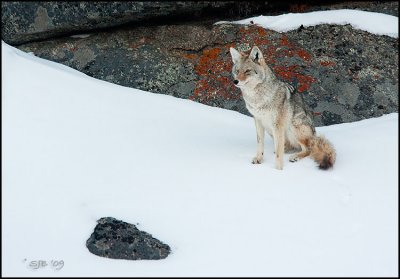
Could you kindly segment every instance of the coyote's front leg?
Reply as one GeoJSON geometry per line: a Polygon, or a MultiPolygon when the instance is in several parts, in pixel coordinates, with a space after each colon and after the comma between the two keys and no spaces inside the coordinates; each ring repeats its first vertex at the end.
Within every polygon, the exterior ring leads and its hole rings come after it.
{"type": "Polygon", "coordinates": [[[258,164],[262,163],[263,159],[264,147],[264,140],[265,130],[263,126],[261,121],[255,118],[254,117],[255,122],[257,137],[257,152],[255,157],[253,158],[252,163],[254,164],[258,164]]]}
{"type": "Polygon", "coordinates": [[[285,143],[285,131],[284,127],[280,124],[279,123],[275,125],[273,132],[274,143],[275,149],[275,165],[276,169],[282,170],[283,168],[283,158],[285,143]]]}

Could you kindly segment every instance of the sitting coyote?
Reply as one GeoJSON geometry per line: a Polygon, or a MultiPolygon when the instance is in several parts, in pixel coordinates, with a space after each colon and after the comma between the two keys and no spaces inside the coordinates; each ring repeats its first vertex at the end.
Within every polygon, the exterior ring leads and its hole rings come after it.
{"type": "Polygon", "coordinates": [[[249,54],[242,53],[231,47],[230,51],[234,65],[232,71],[235,86],[240,88],[247,108],[254,117],[257,135],[257,152],[255,157],[252,161],[253,164],[259,164],[263,161],[264,145],[264,138],[265,130],[273,138],[275,154],[275,167],[280,170],[283,168],[283,152],[295,149],[299,152],[290,156],[289,161],[294,162],[309,155],[318,163],[320,169],[328,169],[333,166],[336,158],[336,153],[334,148],[330,142],[323,137],[317,136],[313,125],[312,116],[305,105],[301,94],[294,90],[292,86],[277,79],[275,75],[266,63],[260,50],[257,46],[254,46],[249,54]]]}

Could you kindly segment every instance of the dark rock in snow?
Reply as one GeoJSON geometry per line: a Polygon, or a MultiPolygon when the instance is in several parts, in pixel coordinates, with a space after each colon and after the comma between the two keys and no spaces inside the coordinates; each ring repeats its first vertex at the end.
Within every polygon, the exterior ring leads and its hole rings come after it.
{"type": "Polygon", "coordinates": [[[147,259],[150,260],[157,260],[166,258],[171,251],[169,246],[156,239],[146,232],[138,230],[135,225],[124,222],[111,217],[106,217],[99,219],[94,231],[86,243],[86,245],[90,252],[96,255],[108,258],[118,259],[139,260],[147,259]]]}

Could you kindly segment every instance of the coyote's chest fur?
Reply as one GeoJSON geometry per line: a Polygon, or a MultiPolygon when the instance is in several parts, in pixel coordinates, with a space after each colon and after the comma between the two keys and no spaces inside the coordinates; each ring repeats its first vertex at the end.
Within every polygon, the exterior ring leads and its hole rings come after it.
{"type": "Polygon", "coordinates": [[[274,94],[277,88],[270,88],[268,93],[268,89],[262,87],[257,90],[251,89],[247,91],[244,87],[242,90],[242,94],[247,108],[250,113],[256,118],[260,120],[269,133],[271,133],[273,126],[276,125],[277,117],[279,113],[277,103],[281,103],[285,101],[277,94],[274,94]]]}

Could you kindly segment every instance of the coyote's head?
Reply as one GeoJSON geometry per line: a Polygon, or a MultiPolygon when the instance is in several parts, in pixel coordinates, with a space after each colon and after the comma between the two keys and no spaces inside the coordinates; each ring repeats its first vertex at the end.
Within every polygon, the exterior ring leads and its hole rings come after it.
{"type": "Polygon", "coordinates": [[[234,85],[240,88],[244,87],[253,88],[264,80],[266,76],[266,64],[260,49],[255,45],[250,52],[250,54],[246,54],[242,53],[231,47],[230,51],[234,65],[233,64],[232,72],[234,79],[234,85]]]}

